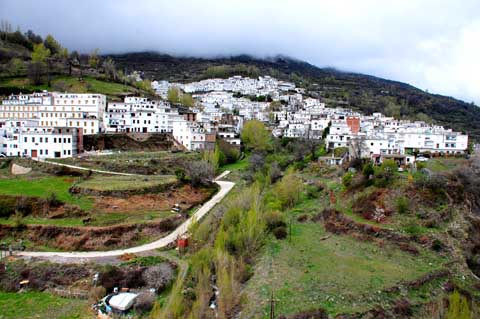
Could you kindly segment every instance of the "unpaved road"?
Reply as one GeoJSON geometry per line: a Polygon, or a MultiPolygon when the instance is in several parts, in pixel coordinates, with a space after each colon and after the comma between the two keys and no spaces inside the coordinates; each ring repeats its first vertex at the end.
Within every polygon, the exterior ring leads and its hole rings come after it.
{"type": "Polygon", "coordinates": [[[186,233],[192,223],[201,219],[217,204],[228,194],[235,184],[236,183],[218,180],[230,172],[226,171],[216,178],[215,182],[220,186],[220,190],[207,202],[201,207],[187,220],[178,227],[170,234],[160,239],[150,243],[130,248],[105,251],[73,252],[30,252],[26,251],[18,252],[17,255],[27,257],[39,257],[43,259],[62,260],[67,260],[73,262],[79,262],[93,258],[114,257],[129,253],[135,254],[149,251],[165,247],[174,242],[180,236],[186,233]]]}
{"type": "Polygon", "coordinates": [[[89,171],[97,173],[114,175],[129,176],[141,176],[138,174],[125,173],[117,172],[100,170],[96,169],[92,169],[78,166],[61,163],[51,161],[43,159],[31,158],[34,160],[40,162],[58,166],[62,166],[74,169],[81,170],[89,171]]]}

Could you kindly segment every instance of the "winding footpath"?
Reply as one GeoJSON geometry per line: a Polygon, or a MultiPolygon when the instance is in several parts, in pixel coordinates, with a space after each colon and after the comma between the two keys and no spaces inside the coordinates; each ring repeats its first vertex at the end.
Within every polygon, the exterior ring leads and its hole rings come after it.
{"type": "MultiPolygon", "coordinates": [[[[220,190],[208,201],[201,207],[188,219],[167,236],[150,243],[130,248],[105,251],[71,252],[37,252],[25,251],[17,252],[16,255],[26,257],[37,257],[49,259],[49,258],[56,259],[61,258],[70,261],[88,260],[92,258],[111,257],[120,256],[127,253],[137,254],[138,253],[146,252],[165,247],[175,242],[178,237],[185,234],[193,223],[200,220],[217,204],[227,195],[236,183],[225,181],[221,181],[221,179],[231,172],[226,170],[213,181],[220,186],[220,190]]],[[[102,171],[102,173],[116,173],[113,172],[102,171]]],[[[73,166],[68,167],[77,168],[73,166]]]]}

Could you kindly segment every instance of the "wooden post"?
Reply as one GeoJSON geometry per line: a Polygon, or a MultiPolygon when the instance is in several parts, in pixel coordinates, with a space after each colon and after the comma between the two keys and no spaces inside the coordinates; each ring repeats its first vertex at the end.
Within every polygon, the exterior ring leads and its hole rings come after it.
{"type": "Polygon", "coordinates": [[[273,289],[271,293],[270,306],[270,319],[274,319],[275,317],[275,302],[274,298],[273,289]]]}

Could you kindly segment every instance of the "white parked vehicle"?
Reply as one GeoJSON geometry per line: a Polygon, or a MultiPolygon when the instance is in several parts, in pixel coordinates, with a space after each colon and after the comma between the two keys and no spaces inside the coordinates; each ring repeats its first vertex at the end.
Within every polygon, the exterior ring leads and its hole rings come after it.
{"type": "Polygon", "coordinates": [[[420,156],[416,158],[416,161],[423,162],[425,162],[429,160],[428,158],[421,156],[420,156]]]}

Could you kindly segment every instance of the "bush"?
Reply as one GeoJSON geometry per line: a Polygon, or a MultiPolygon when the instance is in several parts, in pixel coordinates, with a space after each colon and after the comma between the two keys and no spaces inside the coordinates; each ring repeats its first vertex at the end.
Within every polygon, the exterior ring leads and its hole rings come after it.
{"type": "Polygon", "coordinates": [[[52,192],[52,194],[51,192],[47,198],[47,201],[50,207],[58,207],[62,205],[62,203],[58,198],[56,194],[52,192]]]}
{"type": "Polygon", "coordinates": [[[171,265],[167,263],[162,263],[161,265],[155,266],[150,267],[143,272],[142,277],[144,281],[148,288],[152,288],[157,291],[161,291],[167,287],[173,280],[175,275],[173,269],[171,265]]]}
{"type": "Polygon", "coordinates": [[[301,193],[303,189],[303,183],[301,179],[295,176],[294,172],[290,171],[276,184],[274,188],[274,192],[277,196],[278,200],[281,202],[282,208],[287,208],[292,207],[299,201],[301,193]]]}
{"type": "Polygon", "coordinates": [[[106,296],[106,289],[102,286],[96,286],[98,287],[93,287],[89,292],[88,297],[89,301],[93,303],[97,302],[97,301],[106,296]]]}
{"type": "Polygon", "coordinates": [[[265,214],[265,222],[268,230],[271,231],[279,227],[285,227],[286,225],[282,213],[281,213],[277,211],[273,211],[275,212],[270,212],[265,214]]]}
{"type": "Polygon", "coordinates": [[[156,299],[155,294],[150,292],[141,292],[137,297],[135,301],[134,307],[135,311],[140,312],[148,312],[152,309],[156,299]]]}
{"type": "Polygon", "coordinates": [[[365,177],[365,178],[369,178],[369,177],[374,175],[375,173],[374,168],[372,163],[367,163],[363,166],[362,173],[365,177]]]}
{"type": "Polygon", "coordinates": [[[230,163],[234,163],[238,160],[240,156],[240,152],[238,148],[221,139],[217,141],[217,143],[220,152],[223,157],[221,157],[220,162],[221,165],[230,163]]]}
{"type": "Polygon", "coordinates": [[[342,184],[346,187],[348,188],[351,184],[354,176],[352,172],[348,172],[344,174],[342,178],[342,184]]]}
{"type": "Polygon", "coordinates": [[[8,217],[14,214],[15,213],[16,203],[16,198],[13,196],[3,196],[1,197],[0,198],[0,217],[8,217]]]}
{"type": "Polygon", "coordinates": [[[467,299],[456,290],[449,296],[449,304],[446,319],[468,319],[472,318],[472,314],[469,307],[467,299]]]}
{"type": "Polygon", "coordinates": [[[441,251],[444,247],[443,243],[440,240],[436,239],[434,240],[433,240],[431,248],[435,251],[441,251]]]}
{"type": "Polygon", "coordinates": [[[193,186],[197,186],[203,184],[207,184],[213,179],[214,175],[214,168],[209,162],[202,160],[200,161],[195,161],[187,164],[187,175],[190,181],[193,186]]]}
{"type": "Polygon", "coordinates": [[[408,212],[409,210],[409,201],[406,197],[402,196],[400,196],[396,198],[395,203],[396,209],[399,214],[404,214],[408,212]]]}
{"type": "Polygon", "coordinates": [[[278,239],[284,239],[286,238],[288,234],[287,229],[285,226],[282,226],[275,228],[273,231],[274,236],[278,239]]]}

